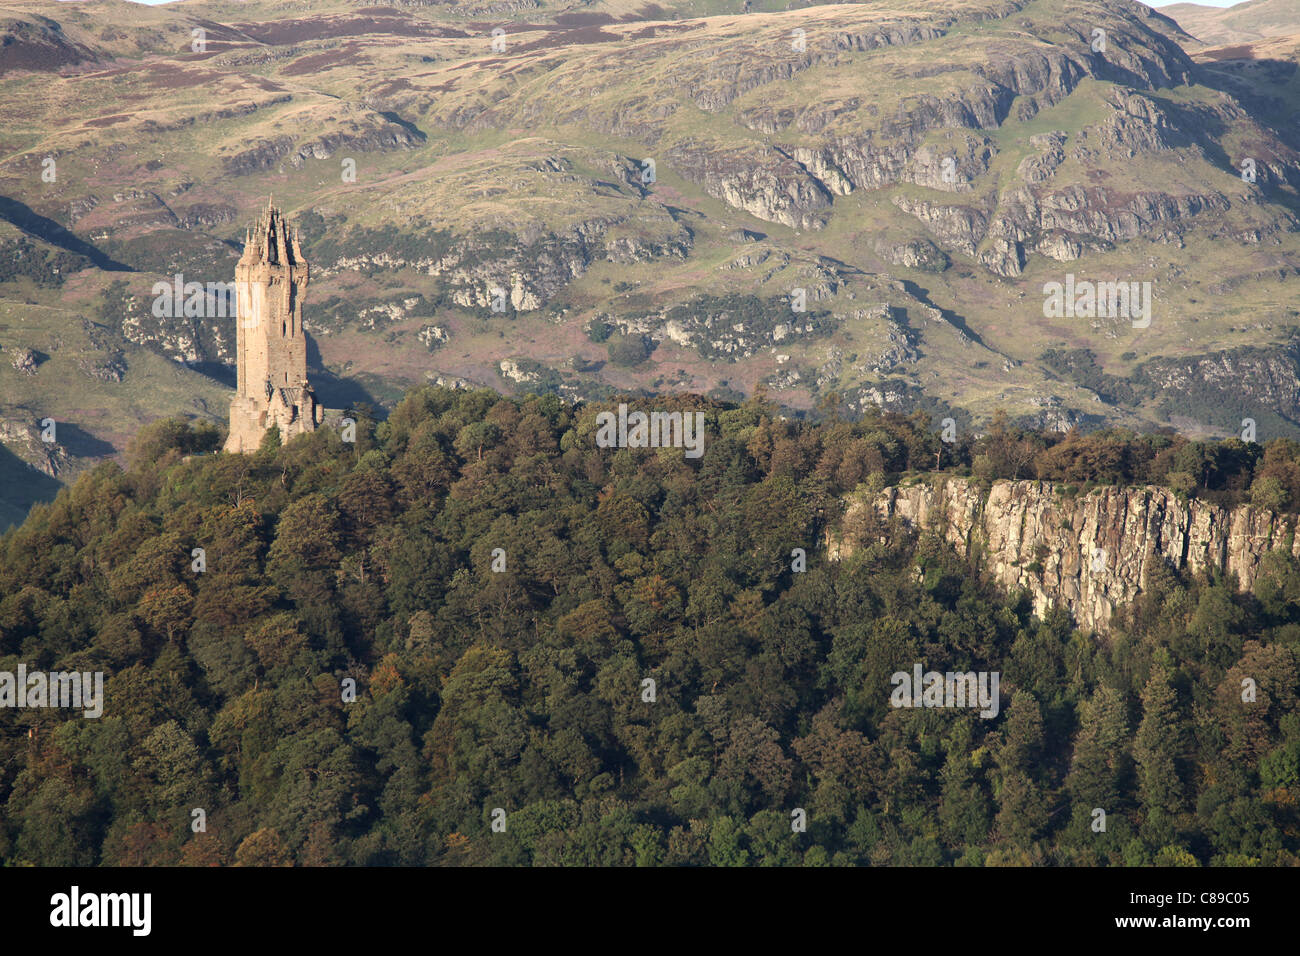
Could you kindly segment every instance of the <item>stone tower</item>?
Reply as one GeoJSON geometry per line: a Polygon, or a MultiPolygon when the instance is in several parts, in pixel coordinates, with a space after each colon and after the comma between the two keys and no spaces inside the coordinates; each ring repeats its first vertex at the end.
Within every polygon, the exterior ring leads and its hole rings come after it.
{"type": "Polygon", "coordinates": [[[306,376],[306,341],[302,321],[302,305],[310,270],[303,256],[296,232],[269,200],[268,207],[246,238],[245,249],[236,267],[237,311],[237,393],[230,405],[230,432],[224,449],[229,452],[255,452],[269,428],[277,424],[282,441],[313,430],[323,421],[324,409],[318,404],[306,376]]]}

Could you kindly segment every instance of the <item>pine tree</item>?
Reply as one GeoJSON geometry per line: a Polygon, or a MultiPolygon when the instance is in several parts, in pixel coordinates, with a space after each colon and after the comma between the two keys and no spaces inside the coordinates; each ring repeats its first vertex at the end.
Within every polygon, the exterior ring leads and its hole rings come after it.
{"type": "Polygon", "coordinates": [[[1041,709],[1034,695],[1026,691],[1017,691],[1010,706],[1005,726],[1002,730],[998,759],[999,764],[1004,770],[1015,769],[1027,772],[1038,765],[1043,745],[1043,723],[1041,709]]]}
{"type": "Polygon", "coordinates": [[[1143,716],[1135,738],[1133,752],[1137,764],[1140,792],[1144,805],[1174,813],[1184,808],[1184,790],[1179,764],[1186,751],[1188,738],[1186,725],[1178,706],[1177,695],[1167,668],[1161,666],[1153,670],[1142,694],[1143,716]]]}
{"type": "Polygon", "coordinates": [[[986,840],[990,824],[990,802],[979,782],[971,765],[970,755],[966,748],[955,748],[949,752],[942,774],[943,779],[942,800],[939,812],[940,822],[945,840],[954,847],[981,844],[986,840]]]}
{"type": "Polygon", "coordinates": [[[1075,743],[1071,768],[1066,781],[1067,789],[1074,800],[1089,807],[1099,807],[1110,813],[1120,801],[1122,780],[1129,767],[1129,758],[1127,750],[1128,722],[1124,701],[1117,690],[1104,686],[1097,689],[1090,700],[1081,705],[1081,724],[1075,743]]]}

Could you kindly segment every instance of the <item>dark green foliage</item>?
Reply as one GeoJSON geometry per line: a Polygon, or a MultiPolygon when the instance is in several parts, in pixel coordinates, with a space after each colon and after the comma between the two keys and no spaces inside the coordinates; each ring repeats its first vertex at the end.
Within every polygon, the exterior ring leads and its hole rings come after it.
{"type": "MultiPolygon", "coordinates": [[[[1174,433],[1138,434],[1117,428],[1092,432],[1044,433],[1015,427],[999,412],[984,435],[972,439],[959,429],[959,442],[944,449],[942,465],[989,479],[1036,479],[1061,482],[1065,492],[1084,490],[1097,485],[1161,485],[1191,497],[1202,498],[1226,507],[1247,503],[1279,511],[1300,510],[1300,444],[1284,437],[1265,440],[1261,429],[1259,442],[1247,442],[1234,438],[1218,441],[1193,441],[1174,433]]],[[[918,458],[911,467],[924,466],[918,458]]]]}
{"type": "MultiPolygon", "coordinates": [[[[380,424],[360,414],[354,445],[329,428],[243,456],[214,454],[220,435],[167,420],[140,430],[124,470],[110,462],[88,473],[0,540],[0,666],[105,671],[105,715],[92,721],[62,710],[0,709],[0,855],[6,863],[248,865],[816,865],[1296,863],[1300,845],[1300,569],[1286,552],[1269,556],[1253,595],[1153,568],[1146,590],[1104,642],[1075,631],[1059,610],[1037,620],[1025,599],[999,594],[939,540],[855,529],[864,546],[844,561],[828,561],[822,538],[847,491],[935,465],[939,443],[925,414],[785,422],[759,397],[734,408],[691,396],[633,406],[702,410],[708,423],[704,455],[595,447],[595,406],[569,407],[556,397],[417,389],[380,424]],[[968,710],[893,709],[890,675],[919,663],[936,670],[1000,672],[1003,708],[992,720],[968,710]],[[207,833],[190,830],[193,808],[206,810],[207,833]],[[1106,833],[1090,829],[1094,807],[1106,810],[1106,833]],[[806,550],[807,571],[792,571],[792,549],[806,550]],[[192,571],[192,548],[205,549],[206,571],[192,571]],[[1255,705],[1240,699],[1245,678],[1258,687],[1255,705]],[[506,811],[507,831],[492,831],[495,809],[506,811]],[[806,812],[807,830],[792,831],[793,811],[806,812]]],[[[1290,446],[1194,445],[1160,437],[1033,435],[998,424],[986,438],[945,450],[943,466],[1057,471],[1085,483],[1187,468],[1203,494],[1221,483],[1244,490],[1257,463],[1290,496],[1299,473],[1290,446]]]]}
{"type": "Polygon", "coordinates": [[[1075,382],[1097,393],[1104,401],[1114,404],[1136,404],[1151,396],[1152,387],[1133,380],[1106,373],[1097,365],[1095,353],[1088,349],[1076,349],[1066,350],[1050,349],[1041,356],[1044,365],[1068,380],[1075,382]]]}
{"type": "Polygon", "coordinates": [[[422,293],[405,291],[382,296],[360,297],[356,296],[342,297],[335,295],[329,297],[312,308],[312,320],[315,327],[335,332],[349,330],[356,331],[383,330],[396,321],[389,312],[379,310],[397,306],[403,314],[421,315],[432,314],[432,309],[422,293]]]}
{"type": "MultiPolygon", "coordinates": [[[[1137,367],[1128,378],[1107,373],[1097,363],[1095,353],[1088,349],[1049,349],[1040,356],[1044,366],[1064,379],[1086,387],[1111,404],[1135,406],[1146,404],[1155,410],[1163,421],[1175,416],[1191,419],[1231,433],[1239,433],[1243,418],[1255,419],[1260,435],[1300,437],[1293,402],[1271,400],[1263,396],[1274,396],[1282,390],[1273,378],[1279,359],[1291,365],[1300,355],[1300,340],[1293,337],[1290,341],[1266,348],[1242,347],[1205,355],[1151,358],[1137,367]],[[1204,366],[1233,369],[1232,374],[1205,375],[1204,366]]],[[[1120,361],[1132,361],[1137,355],[1126,351],[1120,361]]]]}
{"type": "Polygon", "coordinates": [[[623,367],[634,367],[645,361],[651,353],[651,345],[644,336],[632,334],[633,335],[615,335],[608,340],[607,349],[610,361],[615,365],[623,367]]]}
{"type": "Polygon", "coordinates": [[[664,318],[689,331],[699,333],[697,349],[705,359],[736,358],[735,353],[714,344],[714,339],[733,339],[737,327],[743,328],[744,341],[772,345],[774,332],[780,325],[812,328],[799,334],[819,337],[832,333],[836,324],[828,310],[814,310],[798,313],[792,312],[789,300],[781,297],[765,299],[757,296],[727,293],[720,295],[701,295],[684,304],[675,306],[664,313],[664,318]]]}
{"type": "Polygon", "coordinates": [[[614,325],[598,320],[592,320],[584,329],[585,333],[592,342],[599,344],[603,344],[608,340],[615,329],[614,325]]]}
{"type": "Polygon", "coordinates": [[[67,275],[89,267],[92,263],[83,256],[52,246],[37,245],[24,237],[14,241],[0,244],[0,282],[6,282],[25,277],[42,287],[61,287],[67,275]]]}

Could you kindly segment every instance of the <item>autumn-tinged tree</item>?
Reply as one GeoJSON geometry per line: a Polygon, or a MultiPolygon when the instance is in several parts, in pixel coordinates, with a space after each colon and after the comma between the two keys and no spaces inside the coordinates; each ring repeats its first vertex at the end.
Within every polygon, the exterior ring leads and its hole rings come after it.
{"type": "Polygon", "coordinates": [[[240,844],[235,853],[235,866],[252,867],[289,867],[294,865],[293,857],[278,833],[270,827],[260,829],[246,837],[240,844]]]}

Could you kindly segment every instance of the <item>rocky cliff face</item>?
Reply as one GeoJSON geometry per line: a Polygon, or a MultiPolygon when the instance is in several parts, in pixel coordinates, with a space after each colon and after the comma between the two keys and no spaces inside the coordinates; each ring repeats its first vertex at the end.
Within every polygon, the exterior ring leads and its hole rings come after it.
{"type": "Polygon", "coordinates": [[[58,444],[41,441],[41,428],[30,422],[0,418],[0,445],[27,463],[29,467],[51,477],[58,477],[70,465],[70,457],[65,448],[58,444]]]}
{"type": "Polygon", "coordinates": [[[1103,489],[1071,498],[1051,482],[997,481],[987,490],[969,479],[940,477],[931,482],[886,489],[873,498],[852,500],[840,529],[828,535],[829,556],[835,561],[850,554],[862,538],[864,508],[908,528],[935,532],[963,555],[972,555],[1002,588],[1028,590],[1038,614],[1058,605],[1067,608],[1081,627],[1106,630],[1115,612],[1146,588],[1149,573],[1158,561],[1194,573],[1211,570],[1236,574],[1240,587],[1252,587],[1265,554],[1278,549],[1300,557],[1300,543],[1295,537],[1296,516],[1275,514],[1244,506],[1229,510],[1199,501],[1181,501],[1169,490],[1157,487],[1103,489]]]}

